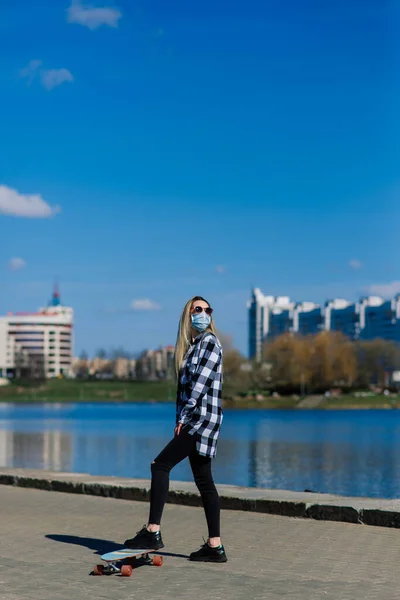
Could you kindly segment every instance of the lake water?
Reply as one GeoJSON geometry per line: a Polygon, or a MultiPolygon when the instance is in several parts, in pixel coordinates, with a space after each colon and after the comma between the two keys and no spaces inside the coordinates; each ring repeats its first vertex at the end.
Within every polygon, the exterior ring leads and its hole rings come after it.
{"type": "MultiPolygon", "coordinates": [[[[317,491],[347,495],[394,498],[400,496],[400,410],[332,411],[226,410],[217,456],[214,462],[214,476],[217,483],[294,490],[311,489],[317,491]]],[[[40,404],[24,406],[0,403],[0,466],[48,469],[58,471],[145,478],[150,478],[150,463],[173,435],[175,408],[173,404],[40,404]]],[[[177,480],[192,480],[188,460],[174,468],[171,478],[177,480]]]]}

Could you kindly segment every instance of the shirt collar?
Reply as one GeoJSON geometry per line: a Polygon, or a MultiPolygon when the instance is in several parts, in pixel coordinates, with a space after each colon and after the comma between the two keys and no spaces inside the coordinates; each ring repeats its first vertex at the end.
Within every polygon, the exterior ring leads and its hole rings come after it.
{"type": "Polygon", "coordinates": [[[197,345],[206,334],[210,333],[210,330],[205,330],[207,331],[201,332],[199,333],[193,341],[192,339],[191,346],[196,345],[197,345]]]}

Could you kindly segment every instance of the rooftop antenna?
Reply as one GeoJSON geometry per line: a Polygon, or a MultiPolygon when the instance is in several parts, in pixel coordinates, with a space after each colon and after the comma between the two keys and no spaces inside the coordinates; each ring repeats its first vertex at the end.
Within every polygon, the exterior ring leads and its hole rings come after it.
{"type": "Polygon", "coordinates": [[[58,282],[56,281],[54,285],[54,288],[52,297],[51,306],[56,307],[56,306],[60,306],[61,302],[60,301],[60,295],[58,282]]]}

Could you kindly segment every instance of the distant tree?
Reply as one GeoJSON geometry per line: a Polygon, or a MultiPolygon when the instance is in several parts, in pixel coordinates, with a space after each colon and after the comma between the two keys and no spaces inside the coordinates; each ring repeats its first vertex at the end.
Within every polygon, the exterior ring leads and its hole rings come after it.
{"type": "Polygon", "coordinates": [[[335,385],[352,385],[356,378],[356,356],[354,344],[339,332],[322,332],[314,336],[298,336],[290,333],[286,333],[265,344],[264,349],[265,360],[271,364],[271,380],[274,385],[281,386],[307,387],[308,389],[325,388],[335,385]]]}
{"type": "Polygon", "coordinates": [[[240,373],[241,367],[245,360],[238,350],[234,348],[233,342],[231,337],[224,334],[218,332],[218,337],[221,343],[223,350],[223,360],[224,374],[225,378],[229,378],[236,377],[240,373]]]}
{"type": "Polygon", "coordinates": [[[100,359],[106,359],[108,358],[107,351],[103,348],[99,348],[96,353],[96,357],[100,359]]]}
{"type": "Polygon", "coordinates": [[[118,358],[121,358],[130,359],[131,355],[131,354],[122,347],[112,348],[108,354],[110,358],[114,360],[118,358]]]}
{"type": "Polygon", "coordinates": [[[232,338],[230,336],[218,331],[217,335],[221,343],[223,351],[224,397],[231,397],[248,388],[248,375],[241,369],[246,360],[234,346],[232,338]]]}
{"type": "Polygon", "coordinates": [[[356,378],[356,354],[354,344],[340,332],[321,332],[315,336],[311,336],[310,339],[312,346],[311,360],[312,382],[313,387],[322,388],[326,388],[336,385],[352,386],[356,378]]]}
{"type": "Polygon", "coordinates": [[[307,381],[311,381],[311,371],[310,367],[311,349],[310,345],[306,338],[299,338],[290,333],[286,333],[265,344],[263,350],[264,360],[271,365],[271,376],[274,384],[284,386],[289,385],[293,386],[300,385],[303,376],[307,381]]]}
{"type": "Polygon", "coordinates": [[[79,359],[74,365],[74,371],[77,377],[80,378],[87,378],[89,374],[89,358],[87,353],[84,349],[80,354],[79,359]]]}
{"type": "Polygon", "coordinates": [[[242,377],[244,376],[244,381],[248,382],[246,390],[259,391],[263,390],[267,388],[271,382],[271,364],[265,361],[254,360],[251,364],[248,365],[249,368],[244,373],[242,377]]]}
{"type": "Polygon", "coordinates": [[[388,375],[395,370],[400,369],[400,347],[392,341],[380,339],[365,341],[359,341],[355,344],[357,363],[357,376],[356,378],[358,387],[367,387],[372,384],[382,386],[387,385],[388,375]]]}
{"type": "Polygon", "coordinates": [[[43,354],[28,354],[28,367],[27,369],[28,379],[38,381],[43,381],[46,379],[45,368],[45,358],[43,354]]]}

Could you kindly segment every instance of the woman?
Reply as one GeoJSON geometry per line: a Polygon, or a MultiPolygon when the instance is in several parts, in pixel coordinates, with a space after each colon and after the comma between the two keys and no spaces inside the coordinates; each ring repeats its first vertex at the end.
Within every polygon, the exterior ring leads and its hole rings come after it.
{"type": "Polygon", "coordinates": [[[209,536],[207,541],[200,549],[189,556],[191,561],[226,562],[227,558],[220,537],[220,499],[214,484],[211,469],[211,460],[215,456],[218,436],[223,417],[221,403],[222,381],[222,350],[220,342],[216,336],[212,315],[213,310],[205,299],[200,296],[196,296],[186,303],[180,319],[175,354],[175,367],[178,379],[176,422],[173,438],[151,464],[152,480],[151,485],[149,521],[135,537],[125,541],[125,547],[157,549],[164,547],[160,530],[161,519],[169,488],[169,474],[172,468],[185,458],[189,458],[195,482],[201,495],[208,527],[209,536]]]}

